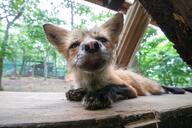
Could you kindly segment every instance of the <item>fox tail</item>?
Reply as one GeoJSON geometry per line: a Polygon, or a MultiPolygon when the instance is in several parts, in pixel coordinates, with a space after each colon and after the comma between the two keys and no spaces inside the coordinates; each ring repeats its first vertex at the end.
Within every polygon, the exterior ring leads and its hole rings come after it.
{"type": "Polygon", "coordinates": [[[184,93],[188,92],[192,93],[192,87],[187,87],[181,88],[177,87],[163,86],[162,87],[165,91],[166,93],[170,93],[168,92],[175,94],[186,94],[184,93]]]}

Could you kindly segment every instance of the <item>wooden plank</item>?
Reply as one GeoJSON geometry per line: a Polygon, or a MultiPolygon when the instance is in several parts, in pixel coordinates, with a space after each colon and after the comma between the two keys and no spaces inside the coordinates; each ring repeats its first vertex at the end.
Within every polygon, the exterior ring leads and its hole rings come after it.
{"type": "MultiPolygon", "coordinates": [[[[119,4],[118,3],[115,7],[115,11],[120,11],[124,13],[126,13],[132,3],[129,3],[129,1],[125,1],[120,5],[118,5],[121,4],[119,2],[115,0],[112,2],[116,2],[119,3],[119,4]]],[[[107,7],[106,8],[114,10],[114,8],[110,8],[112,7],[108,4],[109,5],[104,5],[104,3],[109,2],[110,3],[111,2],[113,1],[100,0],[84,0],[101,6],[107,7]]]]}
{"type": "Polygon", "coordinates": [[[135,54],[135,51],[137,51],[137,47],[139,44],[143,36],[143,34],[149,22],[149,16],[145,10],[141,5],[139,2],[135,2],[130,8],[128,12],[127,11],[127,16],[125,24],[123,30],[121,39],[118,44],[117,48],[115,50],[115,64],[121,67],[127,67],[132,58],[135,54]]]}
{"type": "Polygon", "coordinates": [[[178,95],[171,95],[153,96],[141,97],[134,99],[121,101],[114,104],[111,108],[102,110],[92,111],[88,111],[83,108],[80,102],[72,102],[66,101],[65,94],[63,93],[46,93],[24,92],[0,92],[0,128],[4,128],[8,127],[17,128],[23,127],[28,128],[48,128],[52,127],[57,128],[77,128],[81,127],[86,128],[118,128],[127,127],[138,128],[142,126],[150,127],[158,125],[159,128],[166,128],[164,127],[166,124],[167,128],[171,128],[176,124],[179,126],[173,128],[181,128],[181,126],[185,126],[185,128],[192,128],[191,119],[192,105],[191,98],[192,94],[178,95]],[[179,124],[170,122],[170,120],[175,122],[179,122],[179,124]]]}

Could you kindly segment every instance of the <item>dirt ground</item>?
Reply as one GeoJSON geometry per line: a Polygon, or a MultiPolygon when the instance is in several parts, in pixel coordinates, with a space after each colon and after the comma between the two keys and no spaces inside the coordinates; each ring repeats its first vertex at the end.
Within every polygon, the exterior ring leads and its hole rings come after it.
{"type": "Polygon", "coordinates": [[[35,92],[65,92],[70,89],[75,88],[76,88],[75,84],[71,82],[67,82],[61,79],[55,79],[51,78],[51,79],[44,80],[44,78],[28,77],[12,78],[6,77],[2,79],[3,90],[6,91],[21,91],[21,92],[25,91],[30,92],[30,91],[35,92]]]}

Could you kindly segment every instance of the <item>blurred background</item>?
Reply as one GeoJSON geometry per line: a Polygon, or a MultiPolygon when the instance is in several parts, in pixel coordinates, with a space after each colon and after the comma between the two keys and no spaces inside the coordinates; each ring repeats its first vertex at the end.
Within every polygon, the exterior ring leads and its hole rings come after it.
{"type": "MultiPolygon", "coordinates": [[[[42,27],[43,24],[48,23],[57,24],[62,26],[69,30],[76,28],[83,29],[92,27],[96,24],[101,24],[114,14],[115,12],[106,8],[80,0],[26,0],[0,0],[0,43],[1,47],[0,52],[0,89],[6,91],[64,91],[69,88],[73,87],[71,82],[66,82],[65,79],[69,72],[67,68],[65,58],[58,53],[48,42],[45,37],[42,27]]],[[[157,81],[164,85],[177,86],[188,86],[192,85],[192,71],[179,56],[173,46],[172,42],[170,42],[159,28],[150,24],[149,24],[146,30],[138,51],[136,54],[133,67],[135,71],[141,74],[157,81]]]]}

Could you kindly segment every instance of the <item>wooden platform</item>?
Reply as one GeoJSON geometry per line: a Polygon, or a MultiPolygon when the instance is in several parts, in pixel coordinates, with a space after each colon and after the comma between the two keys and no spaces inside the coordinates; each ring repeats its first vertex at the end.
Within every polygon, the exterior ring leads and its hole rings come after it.
{"type": "Polygon", "coordinates": [[[156,96],[140,97],[135,99],[122,101],[114,104],[112,108],[103,110],[95,111],[88,111],[83,108],[80,102],[70,102],[66,100],[64,93],[46,93],[24,92],[0,92],[0,128],[4,128],[8,127],[15,128],[56,128],[97,128],[139,128],[143,127],[148,128],[192,128],[192,94],[178,95],[171,95],[156,96]]]}

